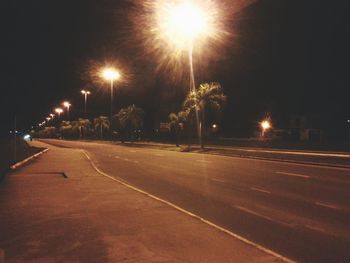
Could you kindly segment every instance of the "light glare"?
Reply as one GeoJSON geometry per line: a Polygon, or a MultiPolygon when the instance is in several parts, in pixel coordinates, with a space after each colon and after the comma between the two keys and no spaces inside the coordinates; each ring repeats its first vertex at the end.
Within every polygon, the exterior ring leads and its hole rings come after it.
{"type": "Polygon", "coordinates": [[[118,71],[113,68],[106,68],[104,69],[103,69],[102,73],[102,77],[106,80],[114,81],[115,80],[120,78],[120,75],[118,71]]]}

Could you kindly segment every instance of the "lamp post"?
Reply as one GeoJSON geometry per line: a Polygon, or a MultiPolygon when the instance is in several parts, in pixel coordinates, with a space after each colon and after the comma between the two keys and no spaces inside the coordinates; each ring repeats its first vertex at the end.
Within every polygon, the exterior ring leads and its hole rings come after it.
{"type": "Polygon", "coordinates": [[[91,92],[87,90],[81,90],[81,92],[84,96],[85,103],[84,106],[84,112],[86,118],[87,110],[87,96],[91,94],[91,92]]]}
{"type": "MultiPolygon", "coordinates": [[[[155,13],[156,17],[156,24],[153,31],[157,32],[156,38],[168,43],[168,45],[161,45],[169,47],[175,57],[180,58],[179,54],[187,54],[188,58],[190,83],[189,84],[189,90],[192,94],[196,92],[195,75],[193,61],[193,57],[194,51],[200,50],[199,47],[211,40],[217,40],[221,38],[222,32],[224,30],[219,30],[220,13],[217,7],[209,1],[204,1],[200,6],[197,1],[187,0],[182,1],[173,1],[170,3],[166,1],[161,1],[157,2],[155,13]]],[[[197,108],[195,104],[196,114],[197,131],[199,143],[203,148],[202,139],[202,125],[197,108]]]]}
{"type": "Polygon", "coordinates": [[[265,120],[261,122],[260,125],[262,130],[261,137],[264,138],[265,134],[265,132],[271,128],[271,123],[267,120],[265,120]]]}
{"type": "Polygon", "coordinates": [[[71,105],[68,101],[64,101],[62,104],[63,106],[67,108],[67,116],[68,122],[70,120],[70,116],[69,115],[70,111],[70,107],[71,105]]]}
{"type": "Polygon", "coordinates": [[[63,111],[61,108],[56,108],[55,111],[58,115],[58,123],[59,125],[60,117],[60,116],[63,111]]]}
{"type": "Polygon", "coordinates": [[[114,85],[114,81],[120,78],[120,73],[115,69],[111,67],[107,67],[109,68],[104,68],[101,73],[101,75],[105,80],[110,81],[110,97],[111,95],[110,102],[110,124],[112,124],[113,110],[113,102],[114,98],[113,93],[114,85]]]}

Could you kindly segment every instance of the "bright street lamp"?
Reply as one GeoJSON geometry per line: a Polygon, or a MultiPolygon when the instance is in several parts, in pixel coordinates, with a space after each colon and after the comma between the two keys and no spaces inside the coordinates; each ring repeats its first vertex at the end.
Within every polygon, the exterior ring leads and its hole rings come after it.
{"type": "Polygon", "coordinates": [[[67,108],[67,118],[69,122],[70,117],[69,119],[70,108],[71,104],[67,101],[64,101],[62,104],[63,106],[67,108]]]}
{"type": "Polygon", "coordinates": [[[106,67],[108,68],[104,68],[101,73],[102,78],[108,81],[110,81],[111,100],[110,105],[110,123],[112,123],[113,109],[113,97],[114,81],[119,79],[120,77],[120,73],[115,69],[111,67],[106,67]]]}
{"type": "MultiPolygon", "coordinates": [[[[189,66],[190,82],[189,88],[190,92],[195,92],[196,88],[193,61],[194,48],[200,52],[200,47],[206,45],[212,41],[222,40],[222,36],[225,35],[221,27],[222,15],[218,7],[216,6],[214,1],[179,0],[171,1],[166,1],[158,0],[155,5],[155,19],[156,23],[151,32],[155,34],[155,39],[160,40],[163,47],[165,42],[172,53],[172,56],[178,59],[183,57],[182,55],[187,53],[189,66]]],[[[197,130],[199,143],[202,147],[202,131],[203,127],[198,115],[198,111],[196,109],[197,130]]]]}
{"type": "Polygon", "coordinates": [[[84,109],[85,116],[86,118],[87,110],[87,96],[91,94],[91,92],[86,90],[81,90],[81,92],[84,96],[85,100],[85,104],[84,109]]]}
{"type": "Polygon", "coordinates": [[[267,120],[265,120],[260,123],[260,124],[262,131],[262,137],[264,137],[266,131],[270,129],[271,127],[271,123],[267,120]]]}
{"type": "Polygon", "coordinates": [[[56,108],[55,111],[58,115],[58,119],[60,119],[60,116],[63,111],[61,108],[56,108]]]}

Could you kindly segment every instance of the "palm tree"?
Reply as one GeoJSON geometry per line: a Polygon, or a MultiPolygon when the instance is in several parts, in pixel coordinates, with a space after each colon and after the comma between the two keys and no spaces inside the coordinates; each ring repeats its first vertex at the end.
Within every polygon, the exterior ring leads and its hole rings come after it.
{"type": "MultiPolygon", "coordinates": [[[[184,109],[192,113],[197,111],[199,114],[198,119],[199,117],[199,132],[202,139],[204,137],[205,117],[205,112],[208,106],[214,110],[219,111],[222,107],[226,100],[226,96],[223,93],[222,88],[220,84],[216,82],[206,83],[201,84],[197,90],[193,92],[189,93],[183,105],[184,109]]],[[[204,148],[204,143],[201,139],[201,148],[204,148]]]]}
{"type": "Polygon", "coordinates": [[[94,122],[94,127],[96,132],[100,134],[100,138],[102,141],[103,137],[103,130],[108,130],[110,127],[110,123],[108,119],[109,118],[105,116],[101,116],[99,117],[94,119],[93,124],[94,122]],[[97,132],[98,131],[100,132],[97,132]]]}
{"type": "Polygon", "coordinates": [[[76,128],[79,132],[79,138],[81,139],[88,131],[91,125],[91,123],[89,119],[85,119],[79,118],[78,121],[73,121],[72,124],[74,131],[76,128]]]}
{"type": "Polygon", "coordinates": [[[73,128],[71,122],[69,121],[62,121],[60,125],[59,131],[60,131],[62,137],[65,138],[69,137],[72,133],[73,132],[73,128]]]}
{"type": "Polygon", "coordinates": [[[179,137],[181,132],[184,128],[184,123],[186,122],[188,115],[189,114],[185,111],[181,111],[176,114],[177,113],[171,113],[169,116],[169,118],[170,122],[169,121],[170,130],[174,132],[175,136],[176,144],[177,147],[179,147],[179,137]]]}
{"type": "MultiPolygon", "coordinates": [[[[132,141],[134,131],[142,128],[143,124],[144,113],[143,109],[140,108],[134,105],[131,105],[126,108],[122,108],[115,116],[117,119],[119,123],[121,130],[127,132],[132,141]]],[[[122,135],[122,142],[124,141],[122,135]]]]}

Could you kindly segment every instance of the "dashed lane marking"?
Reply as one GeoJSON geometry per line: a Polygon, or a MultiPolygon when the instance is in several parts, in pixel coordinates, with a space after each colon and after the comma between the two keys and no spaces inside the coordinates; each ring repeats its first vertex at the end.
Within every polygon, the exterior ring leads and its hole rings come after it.
{"type": "Polygon", "coordinates": [[[311,177],[307,175],[305,175],[294,173],[285,172],[277,171],[276,174],[278,174],[290,176],[303,178],[308,179],[311,177]]]}
{"type": "Polygon", "coordinates": [[[225,183],[225,181],[221,179],[213,178],[209,179],[216,182],[225,183]]]}
{"type": "Polygon", "coordinates": [[[197,160],[197,162],[206,163],[213,163],[211,161],[203,160],[197,160]]]}
{"type": "Polygon", "coordinates": [[[155,196],[145,191],[133,186],[126,182],[122,179],[117,177],[113,177],[101,171],[94,163],[89,156],[86,151],[82,150],[83,153],[87,158],[90,162],[92,166],[98,173],[131,189],[135,191],[145,195],[151,198],[167,205],[198,220],[229,235],[264,252],[286,262],[291,263],[296,262],[271,250],[249,240],[239,235],[234,233],[229,230],[217,225],[216,224],[180,207],[170,202],[155,196]]]}
{"type": "Polygon", "coordinates": [[[263,192],[261,193],[271,194],[271,192],[260,188],[253,187],[249,188],[254,191],[263,192]]]}
{"type": "Polygon", "coordinates": [[[340,208],[334,205],[321,202],[315,202],[316,205],[324,207],[333,209],[338,210],[340,210],[340,208]]]}

